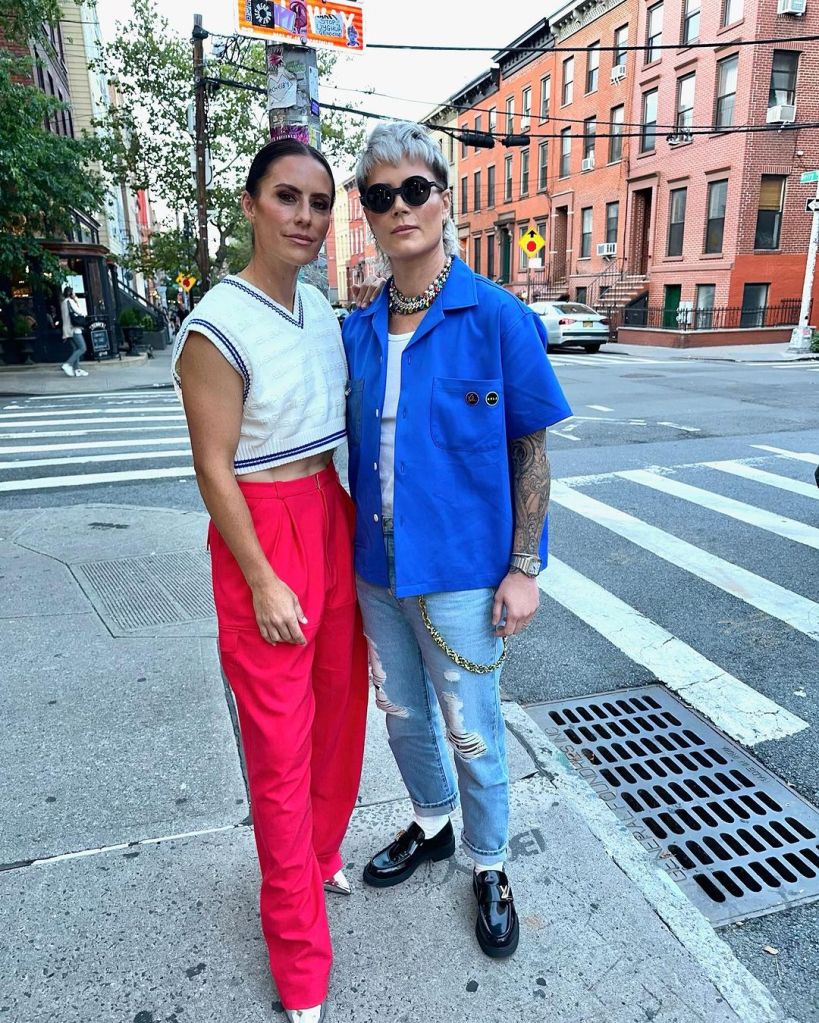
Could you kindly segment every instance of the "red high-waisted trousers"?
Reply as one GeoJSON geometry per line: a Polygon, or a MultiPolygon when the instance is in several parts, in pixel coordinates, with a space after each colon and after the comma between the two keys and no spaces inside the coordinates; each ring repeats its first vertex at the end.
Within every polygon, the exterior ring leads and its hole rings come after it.
{"type": "Polygon", "coordinates": [[[271,970],[285,1009],[314,1007],[326,998],[332,953],[324,900],[323,882],[341,868],[340,846],[357,798],[362,763],[368,689],[366,648],[356,598],[352,555],[354,507],[331,465],[316,475],[284,483],[240,482],[260,542],[276,574],[296,593],[309,624],[302,626],[308,644],[267,643],[258,631],[250,589],[229,549],[215,528],[210,528],[213,584],[223,670],[235,696],[246,763],[255,836],[262,877],[260,902],[262,929],[268,945],[271,970]]]}

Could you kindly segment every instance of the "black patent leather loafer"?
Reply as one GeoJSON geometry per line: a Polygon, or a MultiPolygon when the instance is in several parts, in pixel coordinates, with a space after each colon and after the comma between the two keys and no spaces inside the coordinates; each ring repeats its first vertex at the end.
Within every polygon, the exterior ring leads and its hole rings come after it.
{"type": "Polygon", "coordinates": [[[512,955],[518,946],[519,936],[519,921],[515,908],[510,884],[505,872],[491,870],[473,873],[473,887],[478,906],[478,914],[476,924],[476,937],[484,953],[491,958],[504,958],[512,955]]]}
{"type": "Polygon", "coordinates": [[[370,860],[363,872],[363,882],[375,887],[389,887],[400,883],[410,877],[421,863],[428,860],[438,861],[451,857],[455,851],[455,840],[451,822],[447,823],[441,831],[431,839],[426,839],[423,830],[413,821],[405,831],[399,832],[394,841],[370,860]]]}

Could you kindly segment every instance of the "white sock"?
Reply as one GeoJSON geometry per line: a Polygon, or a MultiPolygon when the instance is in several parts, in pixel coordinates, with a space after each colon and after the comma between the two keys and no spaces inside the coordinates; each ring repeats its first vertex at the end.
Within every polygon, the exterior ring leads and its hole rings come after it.
{"type": "Polygon", "coordinates": [[[415,823],[424,831],[425,839],[430,839],[438,835],[450,820],[449,814],[430,816],[421,816],[415,811],[413,815],[415,823]]]}
{"type": "Polygon", "coordinates": [[[489,864],[477,864],[476,862],[474,869],[476,874],[491,870],[497,871],[499,872],[504,870],[504,862],[500,861],[489,864]]]}

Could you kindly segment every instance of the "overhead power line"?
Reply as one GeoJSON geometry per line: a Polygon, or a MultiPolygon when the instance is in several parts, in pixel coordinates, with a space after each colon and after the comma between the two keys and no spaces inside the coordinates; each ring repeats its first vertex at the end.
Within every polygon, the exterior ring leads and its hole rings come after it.
{"type": "MultiPolygon", "coordinates": [[[[819,122],[795,122],[784,124],[744,125],[715,128],[673,126],[672,132],[699,135],[756,133],[790,131],[818,128],[819,122]]],[[[379,120],[400,121],[405,119],[334,104],[322,104],[327,109],[361,117],[379,120]]],[[[659,125],[652,125],[647,132],[642,125],[638,131],[608,132],[595,132],[593,137],[600,138],[618,137],[623,138],[640,137],[644,135],[657,136],[664,134],[659,125]]],[[[441,131],[460,140],[460,133],[466,129],[424,122],[426,126],[433,130],[441,131]]],[[[562,133],[527,133],[515,133],[525,135],[530,139],[561,139],[562,133]]],[[[487,132],[480,133],[501,141],[510,135],[505,132],[487,132]]],[[[571,136],[576,139],[583,139],[583,133],[576,133],[571,136]]],[[[611,122],[597,122],[607,124],[611,122]]]]}
{"type": "MultiPolygon", "coordinates": [[[[520,54],[533,54],[557,52],[578,53],[586,52],[592,47],[576,45],[558,45],[531,47],[522,46],[494,47],[486,47],[420,44],[401,44],[373,43],[367,42],[367,49],[393,50],[398,51],[485,53],[520,54]]],[[[744,40],[740,39],[727,39],[714,42],[690,42],[683,45],[687,49],[723,49],[727,46],[739,46],[746,47],[774,45],[796,42],[810,42],[819,40],[819,35],[804,35],[744,40]]],[[[646,44],[602,45],[598,44],[593,48],[602,52],[641,52],[647,49],[646,44]]],[[[678,50],[682,48],[681,42],[652,44],[651,50],[678,50]]]]}

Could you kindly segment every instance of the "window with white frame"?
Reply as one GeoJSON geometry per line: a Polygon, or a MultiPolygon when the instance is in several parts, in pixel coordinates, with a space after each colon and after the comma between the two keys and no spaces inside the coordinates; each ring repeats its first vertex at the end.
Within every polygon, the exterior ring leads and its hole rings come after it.
{"type": "Polygon", "coordinates": [[[690,73],[678,79],[677,88],[676,128],[678,132],[689,132],[693,125],[694,100],[695,92],[695,73],[690,73]]]}
{"type": "Polygon", "coordinates": [[[505,157],[504,164],[505,177],[504,186],[504,200],[507,202],[512,201],[513,187],[513,156],[510,154],[505,157]]]}
{"type": "Polygon", "coordinates": [[[589,94],[597,91],[599,82],[600,50],[600,41],[590,44],[587,50],[587,58],[585,92],[589,94]]]}
{"type": "Polygon", "coordinates": [[[546,190],[548,183],[548,140],[540,142],[538,149],[538,190],[546,190]]]}
{"type": "Polygon", "coordinates": [[[624,105],[619,105],[611,109],[609,127],[609,147],[608,162],[613,163],[618,162],[622,159],[623,145],[624,105]]]}
{"type": "Polygon", "coordinates": [[[647,153],[655,150],[656,142],[656,132],[658,101],[658,89],[654,88],[644,93],[642,100],[642,125],[640,137],[640,153],[647,153]]]}
{"type": "Polygon", "coordinates": [[[681,30],[681,45],[688,45],[698,40],[699,36],[701,8],[701,0],[685,0],[681,30]]]}
{"type": "Polygon", "coordinates": [[[591,254],[592,236],[593,208],[587,207],[581,210],[581,229],[580,258],[589,258],[591,254]]]}
{"type": "Polygon", "coordinates": [[[531,123],[531,99],[532,91],[529,85],[522,91],[522,109],[520,121],[520,132],[524,133],[529,130],[531,123]]]}
{"type": "Polygon", "coordinates": [[[612,62],[613,66],[625,66],[627,63],[628,25],[624,25],[615,30],[613,39],[614,47],[612,58],[612,62]]]}
{"type": "Polygon", "coordinates": [[[734,119],[737,84],[738,56],[736,54],[717,62],[717,83],[715,113],[715,127],[720,128],[731,127],[734,123],[734,119]]]}
{"type": "Polygon", "coordinates": [[[736,23],[742,19],[744,12],[744,0],[724,0],[723,4],[722,17],[721,23],[723,27],[736,23]]]}
{"type": "Polygon", "coordinates": [[[505,108],[506,134],[514,134],[514,97],[508,97],[505,102],[505,108]]]}
{"type": "Polygon", "coordinates": [[[560,136],[561,149],[560,153],[559,176],[562,178],[569,176],[570,172],[571,148],[571,127],[567,127],[561,131],[560,136]]]}
{"type": "Polygon", "coordinates": [[[662,52],[659,48],[662,41],[663,23],[663,3],[657,3],[648,9],[645,50],[645,63],[650,63],[659,59],[662,52]]]}
{"type": "Polygon", "coordinates": [[[520,158],[520,196],[528,195],[529,187],[529,176],[530,150],[527,148],[521,150],[520,158]]]}
{"type": "Polygon", "coordinates": [[[540,84],[540,120],[547,120],[550,115],[551,91],[551,76],[546,76],[541,79],[540,84]]]}
{"type": "Polygon", "coordinates": [[[562,80],[562,94],[561,101],[564,106],[572,102],[573,96],[574,68],[574,57],[568,57],[563,62],[562,71],[563,75],[562,80]]]}

